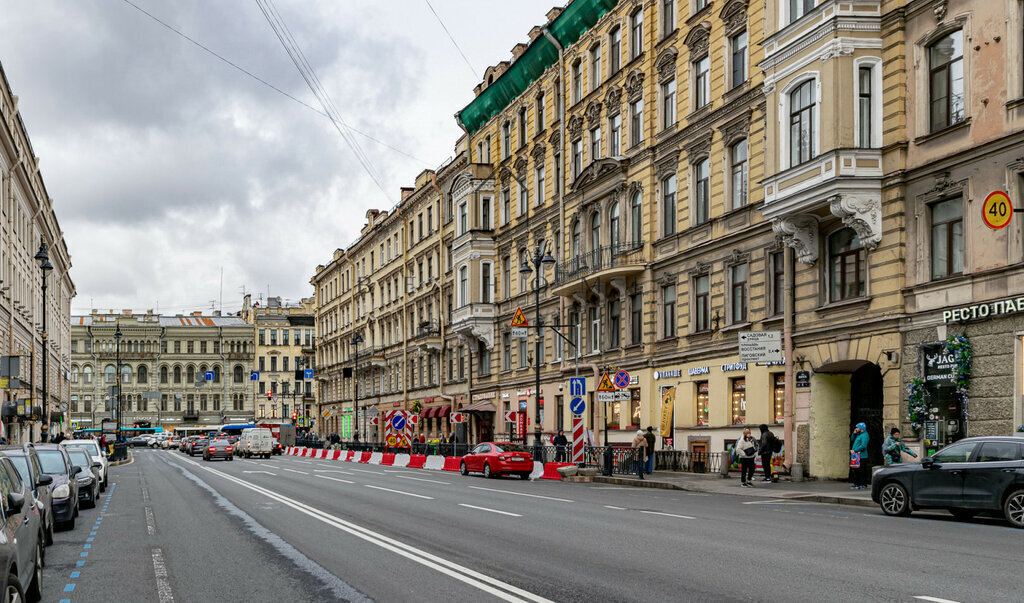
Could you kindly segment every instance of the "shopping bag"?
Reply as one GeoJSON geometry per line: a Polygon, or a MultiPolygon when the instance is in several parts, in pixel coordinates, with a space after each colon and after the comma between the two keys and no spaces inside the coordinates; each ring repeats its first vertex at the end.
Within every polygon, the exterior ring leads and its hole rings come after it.
{"type": "Polygon", "coordinates": [[[861,459],[859,453],[851,453],[850,464],[850,468],[859,468],[861,463],[861,459]]]}

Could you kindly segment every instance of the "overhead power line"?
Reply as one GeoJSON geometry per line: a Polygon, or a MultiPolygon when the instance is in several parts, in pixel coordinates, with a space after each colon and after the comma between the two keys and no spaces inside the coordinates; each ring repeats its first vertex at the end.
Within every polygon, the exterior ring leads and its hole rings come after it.
{"type": "MultiPolygon", "coordinates": [[[[305,102],[239,65],[208,47],[195,39],[139,6],[130,0],[121,0],[146,16],[199,48],[214,57],[240,72],[295,102],[329,119],[331,118],[327,113],[305,102]]],[[[374,142],[406,157],[424,164],[430,163],[356,128],[349,126],[352,131],[374,142]]]]}
{"type": "Polygon", "coordinates": [[[452,35],[441,18],[431,4],[429,0],[425,0],[426,4],[437,20],[469,68],[475,77],[479,80],[479,76],[457,42],[452,35]]]}

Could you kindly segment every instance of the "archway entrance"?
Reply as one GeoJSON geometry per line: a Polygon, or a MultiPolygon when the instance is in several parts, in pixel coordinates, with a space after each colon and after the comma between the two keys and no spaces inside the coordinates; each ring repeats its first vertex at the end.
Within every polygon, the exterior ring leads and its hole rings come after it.
{"type": "Polygon", "coordinates": [[[850,438],[853,428],[859,421],[867,424],[870,440],[868,462],[875,466],[882,463],[880,448],[883,438],[882,408],[883,404],[882,375],[878,366],[868,361],[855,359],[828,363],[815,369],[811,391],[810,450],[810,473],[815,476],[837,479],[848,478],[850,438]]]}
{"type": "Polygon", "coordinates": [[[877,364],[869,363],[856,370],[853,374],[851,380],[850,418],[849,431],[851,435],[856,423],[865,422],[869,436],[869,460],[871,465],[880,465],[884,463],[881,452],[881,445],[884,441],[882,409],[883,403],[882,378],[880,369],[877,364]]]}

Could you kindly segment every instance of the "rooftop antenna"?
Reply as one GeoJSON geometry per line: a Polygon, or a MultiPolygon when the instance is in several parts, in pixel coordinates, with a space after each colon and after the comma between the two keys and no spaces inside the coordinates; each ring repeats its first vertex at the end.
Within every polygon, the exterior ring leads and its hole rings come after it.
{"type": "Polygon", "coordinates": [[[222,313],[223,309],[223,265],[220,270],[220,287],[219,304],[219,308],[222,313]]]}

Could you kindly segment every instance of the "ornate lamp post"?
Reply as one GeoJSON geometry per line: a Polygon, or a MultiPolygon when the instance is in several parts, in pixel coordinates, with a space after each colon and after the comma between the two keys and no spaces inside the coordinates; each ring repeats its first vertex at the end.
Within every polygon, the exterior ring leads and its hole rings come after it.
{"type": "Polygon", "coordinates": [[[364,341],[360,334],[356,333],[350,342],[355,349],[352,374],[353,382],[354,406],[354,431],[357,436],[359,435],[359,417],[358,394],[358,380],[357,376],[358,364],[359,345],[364,341]]]}
{"type": "Polygon", "coordinates": [[[534,357],[535,361],[534,432],[535,437],[533,459],[543,462],[543,445],[541,439],[542,426],[540,416],[540,386],[542,333],[540,329],[540,307],[539,296],[544,267],[555,264],[556,260],[548,253],[546,244],[537,247],[532,256],[527,258],[520,269],[520,274],[528,274],[536,272],[533,284],[533,291],[535,295],[535,321],[534,328],[538,329],[535,338],[535,352],[534,357]]]}
{"type": "MultiPolygon", "coordinates": [[[[43,422],[48,434],[51,421],[49,417],[48,408],[48,355],[49,357],[47,326],[47,301],[46,297],[48,272],[54,269],[48,258],[48,249],[45,242],[41,242],[40,247],[34,259],[39,262],[42,275],[42,332],[41,336],[43,352],[42,361],[42,393],[43,397],[42,406],[43,422]]],[[[44,442],[46,434],[42,434],[44,442]]]]}
{"type": "Polygon", "coordinates": [[[118,323],[114,336],[115,340],[116,364],[116,375],[115,379],[116,385],[116,393],[114,401],[115,405],[116,429],[116,441],[120,443],[121,435],[121,374],[120,351],[120,342],[122,334],[118,323]]]}

